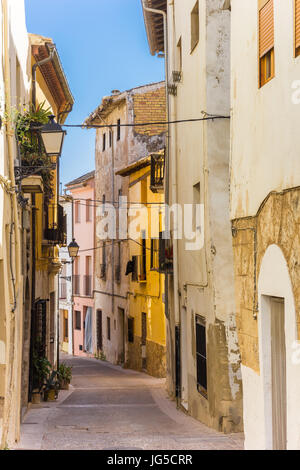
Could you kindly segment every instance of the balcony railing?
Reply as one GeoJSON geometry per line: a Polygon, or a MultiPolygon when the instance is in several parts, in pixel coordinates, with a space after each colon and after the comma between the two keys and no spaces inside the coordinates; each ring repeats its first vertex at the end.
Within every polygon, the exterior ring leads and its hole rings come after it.
{"type": "Polygon", "coordinates": [[[73,278],[74,291],[74,295],[80,295],[80,275],[74,275],[73,278]]]}
{"type": "Polygon", "coordinates": [[[92,276],[90,275],[85,275],[84,278],[84,294],[87,296],[91,296],[92,294],[92,276]]]}
{"type": "Polygon", "coordinates": [[[60,299],[66,299],[67,297],[67,287],[66,282],[60,282],[60,299]]]}
{"type": "Polygon", "coordinates": [[[158,153],[160,154],[155,154],[151,155],[151,183],[150,187],[152,192],[156,193],[160,193],[164,191],[164,183],[165,161],[165,157],[164,153],[158,153]]]}

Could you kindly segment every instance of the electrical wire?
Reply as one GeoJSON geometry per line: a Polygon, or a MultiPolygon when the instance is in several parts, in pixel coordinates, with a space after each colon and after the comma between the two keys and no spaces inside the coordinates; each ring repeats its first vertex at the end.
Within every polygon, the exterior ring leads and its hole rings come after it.
{"type": "MultiPolygon", "coordinates": [[[[152,251],[159,252],[159,250],[153,250],[150,248],[146,246],[146,248],[144,245],[137,241],[131,238],[127,238],[129,239],[116,240],[115,243],[121,243],[131,241],[135,243],[141,247],[145,248],[147,250],[152,251]]],[[[78,253],[82,253],[86,252],[95,251],[103,248],[103,245],[97,247],[81,250],[79,250],[78,253]]],[[[106,248],[113,245],[113,243],[106,243],[104,240],[103,243],[105,243],[105,248],[106,248]]]]}
{"type": "Polygon", "coordinates": [[[163,126],[166,125],[183,123],[196,122],[207,121],[212,120],[212,121],[220,119],[230,119],[230,116],[217,115],[208,116],[203,118],[194,118],[178,120],[168,121],[159,121],[140,123],[136,123],[114,124],[108,124],[98,125],[94,124],[90,125],[86,124],[63,124],[62,127],[72,128],[91,129],[111,128],[126,127],[144,127],[148,126],[159,125],[163,126]]]}

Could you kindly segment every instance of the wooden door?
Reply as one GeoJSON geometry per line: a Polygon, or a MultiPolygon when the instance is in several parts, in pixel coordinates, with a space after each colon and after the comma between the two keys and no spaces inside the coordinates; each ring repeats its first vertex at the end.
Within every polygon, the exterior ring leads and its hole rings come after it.
{"type": "Polygon", "coordinates": [[[101,310],[97,310],[97,349],[98,351],[102,351],[103,347],[103,335],[102,316],[102,312],[101,310]]]}
{"type": "Polygon", "coordinates": [[[273,450],[286,450],[287,438],[287,407],[286,374],[286,354],[285,331],[285,321],[284,300],[277,298],[271,298],[271,339],[272,395],[272,412],[273,434],[273,450]]]}

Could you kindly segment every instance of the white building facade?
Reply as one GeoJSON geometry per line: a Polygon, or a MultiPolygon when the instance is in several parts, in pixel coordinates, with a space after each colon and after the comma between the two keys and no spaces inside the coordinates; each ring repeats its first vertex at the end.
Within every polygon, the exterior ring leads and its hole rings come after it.
{"type": "Polygon", "coordinates": [[[168,352],[167,379],[169,392],[189,414],[211,427],[223,432],[234,432],[243,430],[242,409],[242,390],[239,347],[237,339],[232,240],[229,212],[230,110],[230,12],[224,0],[176,0],[172,2],[153,0],[143,0],[145,21],[151,53],[164,52],[166,58],[169,99],[169,121],[196,119],[196,121],[170,125],[169,132],[166,187],[166,203],[178,205],[183,212],[185,204],[198,205],[204,209],[204,216],[200,224],[195,215],[190,215],[189,220],[193,219],[193,226],[205,245],[190,249],[188,237],[176,240],[174,224],[172,228],[171,253],[173,250],[173,272],[169,274],[166,289],[166,309],[168,317],[168,352]],[[167,18],[168,40],[163,35],[164,25],[162,12],[152,11],[148,9],[162,9],[167,18]]]}
{"type": "Polygon", "coordinates": [[[300,449],[300,420],[299,407],[300,367],[299,363],[300,257],[299,225],[300,217],[300,169],[299,150],[300,138],[298,128],[300,108],[299,94],[300,58],[300,5],[298,1],[288,0],[243,0],[231,0],[231,27],[232,40],[231,67],[232,124],[231,131],[232,146],[231,153],[231,215],[233,230],[237,316],[242,363],[244,405],[245,445],[247,449],[300,449]]]}

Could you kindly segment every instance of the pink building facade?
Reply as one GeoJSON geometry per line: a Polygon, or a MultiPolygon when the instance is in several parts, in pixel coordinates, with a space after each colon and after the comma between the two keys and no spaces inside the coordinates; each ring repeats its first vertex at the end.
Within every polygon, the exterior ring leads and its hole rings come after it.
{"type": "Polygon", "coordinates": [[[73,264],[73,353],[76,356],[88,356],[92,355],[94,351],[93,338],[94,310],[94,260],[95,234],[95,172],[93,171],[78,178],[67,184],[66,187],[73,199],[73,236],[80,247],[78,255],[73,264]]]}

